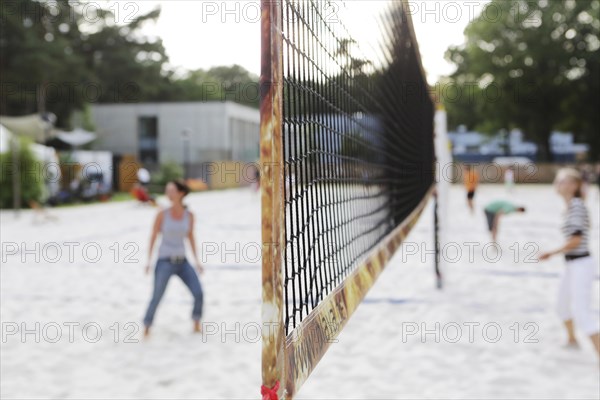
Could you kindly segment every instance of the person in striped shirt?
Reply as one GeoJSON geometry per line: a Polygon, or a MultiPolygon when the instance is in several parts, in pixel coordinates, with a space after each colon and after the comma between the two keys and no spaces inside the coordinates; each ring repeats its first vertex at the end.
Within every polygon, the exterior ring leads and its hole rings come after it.
{"type": "Polygon", "coordinates": [[[540,254],[539,260],[546,260],[557,254],[564,254],[566,265],[561,278],[558,293],[557,312],[562,319],[567,330],[568,340],[566,347],[577,348],[578,344],[575,336],[574,325],[590,337],[594,346],[600,358],[600,327],[598,319],[591,308],[593,283],[596,273],[596,265],[588,250],[588,243],[590,223],[588,212],[582,197],[582,176],[577,170],[570,168],[564,168],[558,172],[554,182],[557,191],[565,201],[567,206],[562,227],[562,232],[565,237],[565,244],[556,250],[540,254]]]}

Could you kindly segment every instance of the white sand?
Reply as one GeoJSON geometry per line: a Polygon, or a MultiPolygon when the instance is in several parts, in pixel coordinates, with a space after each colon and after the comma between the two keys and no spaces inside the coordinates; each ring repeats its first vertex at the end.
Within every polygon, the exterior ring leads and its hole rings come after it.
{"type": "MultiPolygon", "coordinates": [[[[1,398],[66,398],[73,399],[110,398],[197,399],[220,398],[260,398],[260,346],[256,328],[260,322],[260,263],[256,258],[256,244],[260,242],[259,196],[245,189],[191,195],[187,201],[197,216],[198,248],[225,243],[230,253],[209,256],[202,281],[205,292],[205,329],[226,328],[231,333],[200,336],[191,334],[191,296],[177,277],[171,281],[156,316],[152,338],[144,343],[139,330],[126,341],[126,335],[141,327],[141,321],[151,294],[152,277],[143,275],[150,229],[156,210],[129,202],[50,210],[60,221],[33,226],[31,212],[24,212],[17,221],[11,212],[1,211],[3,255],[9,243],[26,244],[28,250],[54,242],[64,251],[59,262],[51,263],[48,259],[56,254],[52,248],[38,264],[30,254],[23,263],[18,256],[8,256],[1,266],[0,289],[2,327],[0,392],[1,398]],[[99,262],[85,262],[81,249],[86,243],[96,243],[103,253],[99,262]],[[34,334],[5,335],[13,327],[35,330],[35,323],[39,321],[39,344],[34,334]],[[86,342],[81,329],[87,323],[97,323],[103,334],[95,344],[96,329],[90,326],[86,342]],[[71,262],[65,242],[79,242],[71,262]],[[78,323],[70,344],[68,323],[78,323]],[[51,344],[59,326],[63,337],[51,344]],[[130,252],[139,262],[124,262],[130,252]],[[138,248],[126,249],[127,243],[137,244],[138,248]],[[115,242],[120,250],[115,263],[115,242]]],[[[499,233],[504,255],[499,262],[485,262],[481,249],[488,241],[483,212],[469,216],[461,186],[452,188],[448,236],[463,249],[460,261],[445,264],[445,290],[434,290],[433,256],[407,255],[408,246],[399,252],[300,392],[298,398],[572,398],[600,398],[600,370],[586,338],[581,336],[582,350],[560,349],[565,337],[553,308],[561,261],[558,257],[544,264],[524,262],[527,242],[537,243],[543,249],[556,247],[562,240],[559,232],[561,201],[549,186],[520,186],[508,197],[501,186],[482,186],[475,199],[479,208],[493,198],[512,198],[529,208],[525,215],[506,216],[499,233]],[[439,321],[440,343],[431,332],[423,341],[419,333],[403,339],[401,331],[416,327],[433,330],[439,321]],[[491,326],[485,339],[482,327],[491,322],[503,330],[497,343],[490,342],[497,333],[491,326]],[[465,242],[480,242],[471,262],[465,242]],[[516,242],[520,249],[520,260],[515,264],[510,247],[516,242]],[[525,336],[537,326],[536,343],[525,343],[525,336]],[[455,337],[457,323],[463,332],[456,344],[446,341],[455,337]],[[468,322],[474,323],[473,344],[469,340],[468,322]],[[517,344],[513,338],[517,322],[520,336],[517,344]]],[[[430,207],[407,241],[433,249],[430,207]]],[[[587,203],[593,216],[592,251],[598,261],[598,197],[595,191],[587,203]]],[[[595,311],[599,309],[599,280],[594,281],[595,311]]],[[[456,256],[455,250],[447,252],[447,258],[456,256]]]]}

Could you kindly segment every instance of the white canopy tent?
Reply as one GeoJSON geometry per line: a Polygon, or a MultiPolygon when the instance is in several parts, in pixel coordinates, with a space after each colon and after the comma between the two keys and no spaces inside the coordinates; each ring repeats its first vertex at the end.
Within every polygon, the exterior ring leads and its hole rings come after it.
{"type": "Polygon", "coordinates": [[[52,133],[48,131],[49,123],[43,119],[38,113],[25,116],[0,116],[0,124],[14,133],[20,136],[26,136],[37,142],[44,142],[48,137],[46,136],[48,132],[52,137],[52,133]]]}
{"type": "Polygon", "coordinates": [[[75,148],[85,145],[91,142],[97,138],[96,134],[83,129],[77,128],[70,132],[60,131],[56,134],[56,138],[69,145],[75,148]]]}

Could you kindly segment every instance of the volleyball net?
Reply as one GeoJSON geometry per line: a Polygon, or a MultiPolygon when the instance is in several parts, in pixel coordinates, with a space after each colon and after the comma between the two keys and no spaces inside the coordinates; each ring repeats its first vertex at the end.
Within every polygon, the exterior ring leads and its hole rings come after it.
{"type": "Polygon", "coordinates": [[[340,2],[300,0],[262,1],[261,131],[263,271],[263,396],[293,397],[341,330],[419,217],[433,191],[435,158],[433,136],[434,105],[430,97],[406,1],[360,1],[340,2]]]}

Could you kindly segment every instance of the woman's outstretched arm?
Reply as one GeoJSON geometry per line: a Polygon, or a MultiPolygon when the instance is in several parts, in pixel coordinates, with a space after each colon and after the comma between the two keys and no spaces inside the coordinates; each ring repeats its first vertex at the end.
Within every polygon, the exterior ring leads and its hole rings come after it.
{"type": "Polygon", "coordinates": [[[194,222],[195,222],[193,213],[190,212],[190,229],[188,233],[188,238],[194,259],[196,265],[195,266],[199,273],[203,273],[204,269],[202,265],[199,261],[197,254],[195,239],[194,232],[194,222]]]}
{"type": "Polygon", "coordinates": [[[163,219],[163,209],[156,216],[152,230],[150,241],[147,264],[145,268],[145,273],[148,274],[150,270],[151,259],[155,242],[158,235],[160,231],[163,219]]]}
{"type": "Polygon", "coordinates": [[[581,235],[572,235],[561,248],[549,252],[541,253],[538,260],[545,260],[557,254],[564,253],[574,249],[578,248],[580,244],[582,239],[581,235]]]}

